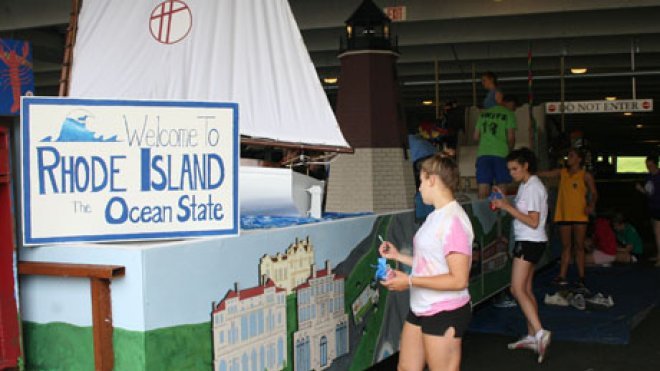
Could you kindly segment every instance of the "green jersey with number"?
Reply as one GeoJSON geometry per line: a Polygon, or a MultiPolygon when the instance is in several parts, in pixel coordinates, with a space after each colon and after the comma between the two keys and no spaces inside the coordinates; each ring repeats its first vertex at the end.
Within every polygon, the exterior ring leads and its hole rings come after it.
{"type": "Polygon", "coordinates": [[[500,105],[485,110],[481,113],[476,125],[476,130],[479,130],[480,136],[478,151],[476,156],[492,155],[490,156],[506,157],[509,152],[507,137],[508,129],[515,129],[517,126],[514,112],[500,105]]]}

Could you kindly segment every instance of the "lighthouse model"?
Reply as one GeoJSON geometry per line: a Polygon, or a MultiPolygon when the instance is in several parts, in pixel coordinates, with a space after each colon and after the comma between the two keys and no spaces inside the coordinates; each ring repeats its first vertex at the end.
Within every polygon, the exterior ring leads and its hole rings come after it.
{"type": "Polygon", "coordinates": [[[402,108],[400,104],[395,61],[398,57],[396,39],[392,37],[390,30],[391,20],[370,0],[365,0],[346,22],[345,34],[342,38],[339,54],[341,65],[336,111],[336,115],[344,136],[355,151],[353,155],[342,155],[332,164],[330,169],[326,210],[344,212],[366,211],[379,212],[412,208],[415,187],[411,162],[406,158],[405,141],[406,135],[402,108]]]}

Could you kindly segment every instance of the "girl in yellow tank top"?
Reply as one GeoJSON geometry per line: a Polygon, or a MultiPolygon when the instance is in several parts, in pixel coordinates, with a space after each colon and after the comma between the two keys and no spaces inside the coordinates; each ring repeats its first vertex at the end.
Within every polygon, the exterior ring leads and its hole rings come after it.
{"type": "Polygon", "coordinates": [[[578,169],[575,173],[571,173],[568,169],[560,169],[560,179],[554,222],[588,222],[587,207],[587,187],[585,181],[585,169],[578,169]]]}
{"type": "Polygon", "coordinates": [[[584,243],[589,215],[594,211],[597,198],[597,193],[593,176],[582,168],[585,155],[577,149],[570,149],[567,158],[567,168],[548,171],[538,173],[541,177],[560,177],[557,201],[554,217],[554,221],[559,230],[562,244],[562,250],[559,276],[555,279],[555,283],[562,285],[567,285],[566,277],[569,263],[573,250],[575,254],[579,278],[578,285],[584,286],[584,268],[585,258],[584,243]]]}

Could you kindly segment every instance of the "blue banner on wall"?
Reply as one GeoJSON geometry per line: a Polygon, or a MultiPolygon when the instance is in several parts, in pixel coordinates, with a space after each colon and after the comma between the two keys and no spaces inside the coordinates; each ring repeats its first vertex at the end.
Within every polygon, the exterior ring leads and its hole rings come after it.
{"type": "Polygon", "coordinates": [[[20,109],[20,97],[24,95],[31,96],[34,92],[34,81],[32,63],[32,54],[30,46],[27,41],[4,39],[0,39],[0,115],[19,115],[20,109]]]}

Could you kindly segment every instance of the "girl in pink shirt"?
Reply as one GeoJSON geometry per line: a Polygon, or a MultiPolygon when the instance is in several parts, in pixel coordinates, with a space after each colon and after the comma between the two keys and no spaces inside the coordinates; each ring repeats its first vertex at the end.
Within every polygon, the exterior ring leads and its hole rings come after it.
{"type": "Polygon", "coordinates": [[[453,192],[457,187],[459,176],[457,166],[453,159],[437,154],[421,163],[419,190],[424,203],[436,207],[413,238],[413,256],[402,254],[392,243],[385,241],[379,247],[380,256],[411,266],[413,272],[409,275],[399,270],[382,284],[391,291],[410,290],[410,310],[401,334],[399,361],[399,369],[423,370],[426,364],[430,369],[459,370],[461,355],[461,339],[471,319],[470,295],[467,289],[471,262],[473,235],[472,227],[468,216],[454,198],[453,192]]]}

